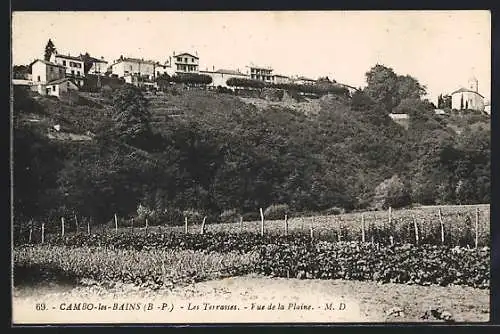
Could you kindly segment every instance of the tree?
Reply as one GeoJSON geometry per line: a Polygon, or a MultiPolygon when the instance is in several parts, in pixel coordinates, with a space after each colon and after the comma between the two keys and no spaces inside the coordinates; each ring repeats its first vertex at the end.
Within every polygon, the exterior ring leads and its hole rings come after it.
{"type": "Polygon", "coordinates": [[[57,52],[57,51],[53,42],[49,39],[45,47],[45,49],[44,60],[49,61],[52,54],[57,52]]]}
{"type": "Polygon", "coordinates": [[[80,55],[80,59],[84,62],[84,73],[87,74],[93,65],[94,60],[95,59],[91,57],[87,51],[84,55],[80,55]]]}
{"type": "Polygon", "coordinates": [[[129,143],[133,143],[136,142],[145,136],[151,134],[150,121],[151,117],[148,100],[144,96],[139,88],[130,84],[125,84],[115,92],[113,99],[113,110],[114,134],[129,143]]]}
{"type": "Polygon", "coordinates": [[[426,87],[420,84],[416,79],[409,75],[397,75],[392,68],[377,64],[366,73],[367,85],[364,91],[377,102],[385,106],[385,109],[389,112],[400,103],[403,99],[419,99],[426,94],[426,87]]]}
{"type": "Polygon", "coordinates": [[[156,82],[158,85],[160,90],[164,90],[168,87],[171,80],[171,77],[166,73],[164,73],[162,74],[156,78],[156,82]]]}
{"type": "Polygon", "coordinates": [[[396,174],[389,179],[386,179],[376,187],[373,202],[375,208],[381,209],[385,209],[389,207],[389,206],[395,208],[402,207],[411,203],[410,193],[407,187],[396,174]]]}
{"type": "Polygon", "coordinates": [[[441,93],[438,97],[438,106],[436,106],[440,109],[444,108],[443,99],[443,97],[441,93]]]}
{"type": "Polygon", "coordinates": [[[468,100],[466,100],[465,103],[465,110],[468,110],[469,105],[468,104],[468,100]]]}
{"type": "Polygon", "coordinates": [[[463,94],[462,96],[461,94],[460,106],[460,110],[463,110],[464,106],[463,94]]]}
{"type": "Polygon", "coordinates": [[[14,65],[13,68],[13,78],[16,79],[26,79],[28,78],[28,74],[31,73],[30,66],[26,65],[14,65]]]}
{"type": "Polygon", "coordinates": [[[398,87],[397,83],[398,77],[392,68],[387,67],[383,65],[378,64],[373,67],[365,74],[367,82],[365,92],[377,102],[382,104],[387,111],[391,111],[396,104],[394,100],[397,94],[398,87]]]}

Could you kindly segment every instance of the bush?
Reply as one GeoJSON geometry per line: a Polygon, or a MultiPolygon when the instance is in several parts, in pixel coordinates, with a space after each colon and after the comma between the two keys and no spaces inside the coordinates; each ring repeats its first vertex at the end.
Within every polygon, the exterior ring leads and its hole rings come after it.
{"type": "Polygon", "coordinates": [[[256,212],[251,212],[243,213],[242,216],[244,221],[253,221],[260,220],[260,214],[257,210],[256,212]]]}
{"type": "Polygon", "coordinates": [[[281,219],[285,216],[284,215],[289,213],[289,206],[286,204],[275,204],[277,205],[272,205],[266,208],[264,212],[264,217],[271,220],[281,219]]]}
{"type": "Polygon", "coordinates": [[[399,208],[411,204],[411,197],[407,187],[396,174],[389,179],[385,180],[377,186],[375,190],[375,194],[373,202],[373,206],[378,209],[387,209],[389,206],[395,208],[399,208]]]}
{"type": "Polygon", "coordinates": [[[188,225],[189,223],[189,222],[193,222],[197,223],[201,221],[203,218],[203,214],[196,210],[192,209],[188,209],[188,210],[183,211],[183,216],[188,218],[188,225]]]}
{"type": "Polygon", "coordinates": [[[241,216],[235,209],[231,209],[227,210],[224,210],[220,215],[220,221],[223,223],[234,223],[238,222],[238,221],[241,216]]]}

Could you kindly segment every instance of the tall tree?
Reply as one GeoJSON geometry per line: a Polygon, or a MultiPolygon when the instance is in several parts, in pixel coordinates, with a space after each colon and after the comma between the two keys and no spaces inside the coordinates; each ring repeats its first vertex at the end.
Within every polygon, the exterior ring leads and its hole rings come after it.
{"type": "Polygon", "coordinates": [[[130,84],[126,84],[116,91],[113,100],[113,122],[114,134],[118,136],[121,139],[130,144],[136,143],[146,136],[151,134],[150,121],[151,117],[148,100],[144,96],[139,88],[130,84]]]}
{"type": "Polygon", "coordinates": [[[464,106],[464,104],[463,95],[461,96],[460,105],[460,110],[463,110],[464,106]]]}
{"type": "Polygon", "coordinates": [[[45,47],[45,49],[44,60],[49,61],[52,54],[57,52],[57,51],[53,42],[49,39],[45,47]]]}

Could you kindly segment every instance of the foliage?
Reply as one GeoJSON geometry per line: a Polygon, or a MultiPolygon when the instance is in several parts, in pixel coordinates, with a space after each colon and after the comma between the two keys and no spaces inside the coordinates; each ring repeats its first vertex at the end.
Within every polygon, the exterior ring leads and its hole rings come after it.
{"type": "Polygon", "coordinates": [[[130,84],[125,84],[114,93],[113,100],[113,132],[118,138],[132,144],[137,142],[143,137],[151,133],[150,123],[151,115],[148,109],[149,105],[148,100],[143,95],[139,88],[130,84]]]}
{"type": "Polygon", "coordinates": [[[212,81],[212,77],[208,75],[195,73],[178,73],[171,78],[172,81],[176,83],[180,83],[197,86],[198,85],[207,85],[211,83],[212,81]]]}
{"type": "Polygon", "coordinates": [[[220,215],[220,221],[223,223],[236,223],[239,218],[241,217],[239,213],[238,213],[236,209],[230,209],[228,210],[224,210],[220,215]]]}
{"type": "Polygon", "coordinates": [[[393,175],[390,179],[387,179],[380,183],[375,190],[374,203],[374,207],[377,208],[387,209],[389,207],[397,208],[405,206],[411,203],[410,193],[405,185],[397,175],[393,175]]]}
{"type": "Polygon", "coordinates": [[[275,219],[283,219],[285,214],[289,214],[289,206],[286,204],[275,204],[268,206],[264,211],[264,217],[268,219],[274,220],[275,219]]]}
{"type": "Polygon", "coordinates": [[[429,285],[434,284],[444,286],[452,284],[469,286],[477,288],[489,288],[489,249],[481,250],[452,249],[447,247],[400,245],[395,247],[381,247],[369,244],[349,243],[333,243],[321,242],[314,244],[271,244],[261,248],[260,259],[257,263],[256,269],[258,273],[275,277],[288,277],[322,279],[369,280],[385,283],[398,283],[422,285],[429,285]]]}
{"type": "Polygon", "coordinates": [[[264,81],[257,80],[253,79],[239,78],[234,78],[234,77],[227,80],[226,83],[228,86],[242,88],[254,88],[261,89],[265,87],[266,85],[264,81]]]}
{"type": "Polygon", "coordinates": [[[14,65],[13,68],[13,79],[28,79],[28,74],[32,73],[31,72],[30,66],[26,65],[14,65]]]}
{"type": "Polygon", "coordinates": [[[57,51],[53,42],[49,39],[45,47],[44,56],[44,60],[49,61],[52,54],[57,52],[57,51]]]}
{"type": "Polygon", "coordinates": [[[378,103],[382,104],[389,113],[395,106],[396,108],[403,99],[418,99],[425,95],[426,91],[425,85],[424,87],[414,78],[408,75],[403,76],[396,74],[392,68],[379,64],[377,64],[366,73],[367,85],[364,91],[378,103]]]}
{"type": "Polygon", "coordinates": [[[14,270],[15,284],[22,283],[22,280],[27,278],[33,281],[41,281],[49,272],[60,272],[73,281],[79,281],[85,279],[100,283],[131,283],[153,289],[181,284],[193,283],[203,280],[219,278],[234,275],[245,274],[252,266],[256,258],[255,254],[215,253],[207,253],[189,250],[183,251],[164,249],[152,249],[140,251],[97,247],[88,247],[70,248],[58,246],[37,246],[14,249],[14,270]]]}

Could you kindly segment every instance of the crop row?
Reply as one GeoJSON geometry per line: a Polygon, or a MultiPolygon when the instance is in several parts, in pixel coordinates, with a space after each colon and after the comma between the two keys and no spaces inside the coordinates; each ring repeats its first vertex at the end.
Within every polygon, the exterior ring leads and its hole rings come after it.
{"type": "Polygon", "coordinates": [[[112,249],[100,247],[81,247],[73,248],[61,246],[35,245],[14,248],[14,284],[20,284],[48,280],[64,280],[76,283],[83,279],[99,282],[111,282],[130,283],[141,286],[155,289],[163,286],[170,286],[233,275],[245,274],[253,267],[257,257],[256,253],[237,254],[233,252],[224,254],[218,253],[206,253],[190,250],[181,251],[155,249],[151,250],[140,250],[112,249]]]}
{"type": "Polygon", "coordinates": [[[321,242],[313,244],[305,245],[271,244],[260,248],[260,259],[255,268],[257,273],[279,277],[292,277],[301,278],[363,280],[421,285],[435,284],[444,286],[451,285],[464,285],[479,288],[488,288],[490,273],[489,263],[490,257],[489,248],[473,249],[429,245],[415,246],[410,244],[391,247],[379,247],[371,245],[352,242],[331,243],[325,242],[321,242]]]}

